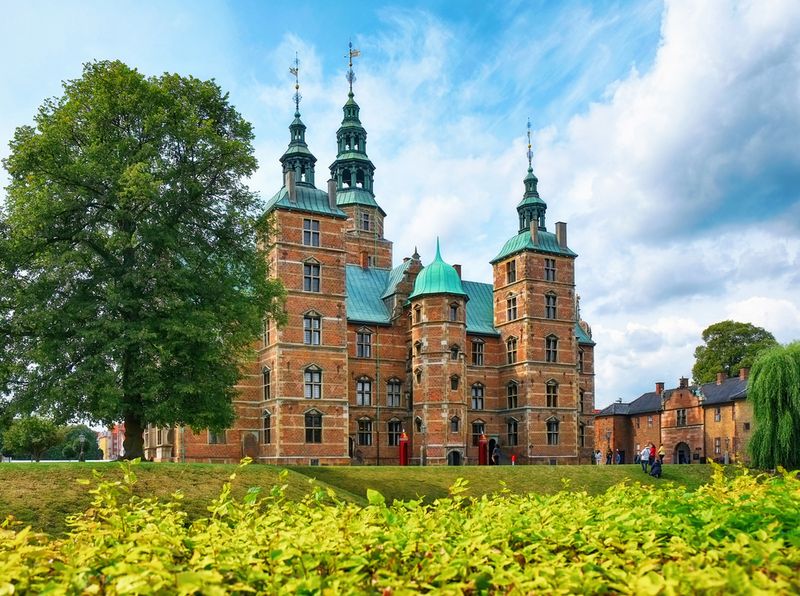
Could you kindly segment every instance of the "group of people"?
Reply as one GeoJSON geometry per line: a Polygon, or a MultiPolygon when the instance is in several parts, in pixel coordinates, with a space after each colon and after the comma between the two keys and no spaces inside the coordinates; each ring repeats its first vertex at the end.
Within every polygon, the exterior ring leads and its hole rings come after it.
{"type": "Polygon", "coordinates": [[[648,473],[648,463],[650,467],[650,475],[659,478],[661,477],[663,461],[665,453],[665,449],[662,443],[657,450],[654,444],[651,442],[644,446],[638,456],[644,473],[648,473]]]}

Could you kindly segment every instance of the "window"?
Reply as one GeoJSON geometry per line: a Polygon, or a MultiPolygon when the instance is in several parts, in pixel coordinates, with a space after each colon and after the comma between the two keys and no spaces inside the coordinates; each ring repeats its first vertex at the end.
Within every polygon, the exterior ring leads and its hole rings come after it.
{"type": "Polygon", "coordinates": [[[450,432],[453,433],[458,433],[460,428],[460,421],[459,417],[455,416],[454,416],[450,418],[450,432]]]}
{"type": "Polygon", "coordinates": [[[516,281],[516,262],[513,260],[506,263],[506,280],[508,284],[512,283],[516,281]]]}
{"type": "Polygon", "coordinates": [[[452,375],[450,378],[451,390],[457,390],[459,385],[459,376],[457,375],[452,375]]]}
{"type": "MultiPolygon", "coordinates": [[[[578,433],[579,431],[578,438],[578,447],[586,447],[586,430],[584,424],[579,424],[578,433]]],[[[636,450],[639,451],[638,445],[636,450]]]]}
{"type": "Polygon", "coordinates": [[[392,407],[401,407],[401,382],[396,379],[390,379],[387,384],[387,406],[392,407]]]}
{"type": "Polygon", "coordinates": [[[744,422],[743,425],[743,429],[745,432],[749,432],[750,430],[750,423],[748,422],[744,422]]]}
{"type": "Polygon", "coordinates": [[[415,426],[417,433],[422,432],[423,426],[423,422],[421,418],[420,417],[416,417],[414,423],[415,421],[415,426]]]}
{"type": "Polygon", "coordinates": [[[422,352],[422,343],[421,341],[417,341],[414,345],[416,356],[420,356],[422,352]]]}
{"type": "Polygon", "coordinates": [[[636,420],[636,427],[637,429],[640,428],[640,423],[641,417],[636,417],[635,422],[636,420]]]}
{"type": "Polygon", "coordinates": [[[312,246],[316,247],[320,246],[320,223],[318,220],[308,219],[303,219],[303,244],[307,246],[312,246]]]}
{"type": "Polygon", "coordinates": [[[356,404],[360,406],[367,406],[371,405],[371,401],[372,383],[370,379],[366,377],[362,377],[357,380],[356,387],[356,404]]]}
{"type": "Polygon", "coordinates": [[[518,407],[518,384],[515,382],[510,382],[507,386],[507,408],[512,409],[518,407]]]}
{"type": "Polygon", "coordinates": [[[414,323],[420,323],[421,321],[421,307],[417,306],[414,309],[414,316],[413,314],[414,323]]]}
{"type": "Polygon", "coordinates": [[[307,399],[321,399],[322,375],[322,371],[317,367],[313,366],[308,368],[304,372],[304,397],[307,399]]]}
{"type": "Polygon", "coordinates": [[[517,360],[517,339],[512,337],[507,340],[507,364],[514,364],[517,360]]]}
{"type": "Polygon", "coordinates": [[[357,357],[362,358],[371,358],[371,333],[365,330],[361,330],[357,332],[356,344],[357,350],[357,357]]]}
{"type": "Polygon", "coordinates": [[[515,296],[511,296],[507,298],[507,321],[511,321],[517,319],[517,300],[515,296]]]}
{"type": "Polygon", "coordinates": [[[360,226],[361,230],[368,231],[371,229],[371,218],[369,212],[362,212],[361,215],[360,226]]]}
{"type": "Polygon", "coordinates": [[[267,444],[271,443],[271,414],[265,410],[262,417],[262,440],[263,444],[267,444]]]}
{"type": "Polygon", "coordinates": [[[484,341],[472,341],[472,364],[478,366],[484,366],[484,341]]]}
{"type": "Polygon", "coordinates": [[[262,370],[263,397],[264,401],[270,399],[271,391],[271,372],[268,367],[264,367],[262,370]]]}
{"type": "Polygon", "coordinates": [[[455,345],[457,346],[452,346],[450,349],[450,360],[455,361],[459,360],[458,359],[459,351],[460,351],[459,346],[455,345]]]}
{"type": "Polygon", "coordinates": [[[422,369],[421,368],[417,368],[415,371],[415,377],[417,384],[421,383],[422,371],[422,369]]]}
{"type": "Polygon", "coordinates": [[[648,428],[652,428],[654,420],[652,415],[649,415],[647,418],[647,424],[648,428]]]}
{"type": "Polygon", "coordinates": [[[545,350],[546,362],[550,362],[554,363],[557,362],[558,341],[557,337],[550,335],[545,340],[545,350]]]}
{"type": "Polygon", "coordinates": [[[480,436],[484,434],[485,430],[485,423],[479,420],[472,423],[472,445],[476,447],[479,443],[480,436]]]}
{"type": "Polygon", "coordinates": [[[264,347],[268,346],[270,342],[269,325],[269,318],[264,318],[262,322],[262,342],[264,347]]]}
{"type": "Polygon", "coordinates": [[[579,349],[578,354],[578,372],[583,374],[584,370],[584,351],[579,349]]]}
{"type": "Polygon", "coordinates": [[[676,409],[677,422],[677,426],[686,426],[687,422],[686,409],[676,409]]]}
{"type": "Polygon", "coordinates": [[[558,383],[552,380],[547,382],[546,387],[546,401],[547,407],[554,408],[558,407],[558,383]]]}
{"type": "Polygon", "coordinates": [[[547,437],[547,445],[559,445],[559,422],[556,418],[552,418],[546,421],[547,437]]]}
{"type": "Polygon", "coordinates": [[[585,403],[584,401],[585,397],[585,393],[583,389],[579,389],[579,413],[583,414],[584,412],[585,414],[585,403]]]}
{"type": "Polygon", "coordinates": [[[555,281],[556,277],[555,260],[556,259],[548,258],[543,259],[545,263],[544,268],[546,281],[555,281]]]}
{"type": "Polygon", "coordinates": [[[304,333],[304,344],[309,345],[320,345],[321,341],[321,317],[315,313],[311,313],[304,315],[303,323],[304,333]]]}
{"type": "Polygon", "coordinates": [[[716,407],[714,413],[714,421],[716,422],[720,422],[721,420],[721,409],[720,407],[716,407]]]}
{"type": "Polygon", "coordinates": [[[714,453],[717,454],[721,454],[721,438],[717,436],[714,440],[714,453]]]}
{"type": "Polygon", "coordinates": [[[472,386],[471,391],[471,403],[472,409],[477,410],[484,410],[484,388],[482,384],[477,383],[472,386]]]}
{"type": "Polygon", "coordinates": [[[208,444],[226,444],[226,430],[215,431],[209,430],[208,433],[208,444]]]}
{"type": "Polygon", "coordinates": [[[510,418],[507,422],[507,444],[510,446],[514,446],[518,445],[518,422],[515,418],[510,418]]]}
{"type": "Polygon", "coordinates": [[[372,446],[372,421],[367,418],[358,419],[358,431],[357,436],[358,444],[362,446],[372,446]]]}
{"type": "Polygon", "coordinates": [[[304,264],[303,290],[307,292],[313,292],[320,293],[320,266],[318,263],[308,262],[304,264]]]}
{"type": "Polygon", "coordinates": [[[394,419],[387,422],[388,446],[399,446],[400,438],[402,431],[401,421],[394,419]]]}
{"type": "Polygon", "coordinates": [[[454,322],[458,321],[458,314],[459,308],[458,304],[451,304],[449,308],[449,321],[454,322]]]}
{"type": "Polygon", "coordinates": [[[305,443],[322,443],[322,413],[316,410],[311,410],[305,414],[305,443]]]}
{"type": "Polygon", "coordinates": [[[545,315],[547,319],[556,319],[556,302],[557,298],[555,294],[546,294],[545,297],[545,315]]]}

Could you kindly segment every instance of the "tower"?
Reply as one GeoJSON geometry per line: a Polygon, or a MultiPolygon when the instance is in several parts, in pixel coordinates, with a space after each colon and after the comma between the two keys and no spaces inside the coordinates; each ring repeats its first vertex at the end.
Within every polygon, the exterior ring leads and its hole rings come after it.
{"type": "Polygon", "coordinates": [[[518,233],[508,240],[493,261],[494,326],[500,332],[504,356],[499,373],[499,390],[507,395],[508,424],[517,423],[522,445],[527,445],[528,459],[550,462],[576,461],[580,451],[579,420],[581,387],[578,372],[578,351],[576,303],[574,288],[574,261],[577,256],[567,245],[567,227],[562,221],[555,224],[555,233],[548,232],[545,218],[547,206],[538,193],[538,180],[533,172],[529,122],[528,125],[528,170],[524,180],[524,194],[517,208],[519,223],[518,233]]]}
{"type": "Polygon", "coordinates": [[[331,178],[336,182],[337,204],[348,216],[347,243],[348,262],[365,267],[392,268],[392,243],[384,239],[384,219],[386,214],[376,201],[374,191],[374,177],[375,167],[366,152],[367,133],[359,119],[360,108],[354,99],[353,84],[355,77],[352,60],[360,54],[351,43],[349,49],[349,66],[347,77],[349,84],[348,98],[343,107],[343,120],[337,132],[337,158],[330,166],[331,178]]]}
{"type": "Polygon", "coordinates": [[[465,354],[466,338],[466,303],[469,298],[463,287],[459,274],[453,267],[442,260],[438,240],[436,254],[433,261],[418,274],[409,300],[411,312],[412,370],[414,431],[416,456],[431,464],[461,464],[466,456],[467,402],[467,374],[465,354]]]}

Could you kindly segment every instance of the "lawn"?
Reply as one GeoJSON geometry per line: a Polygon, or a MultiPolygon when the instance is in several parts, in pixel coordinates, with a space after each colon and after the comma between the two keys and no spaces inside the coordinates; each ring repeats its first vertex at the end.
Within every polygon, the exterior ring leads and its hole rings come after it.
{"type": "MultiPolygon", "coordinates": [[[[665,466],[663,478],[659,481],[644,475],[638,465],[610,466],[382,467],[291,467],[283,480],[278,477],[282,468],[254,464],[237,470],[236,465],[208,464],[143,463],[134,468],[138,479],[134,492],[140,495],[154,495],[164,499],[179,489],[184,495],[184,509],[194,518],[205,515],[208,503],[218,495],[223,484],[235,470],[238,474],[232,485],[235,496],[242,496],[249,487],[258,486],[268,489],[279,482],[286,485],[285,494],[288,499],[300,499],[309,492],[314,483],[331,486],[342,499],[365,504],[367,488],[378,490],[390,501],[394,499],[408,500],[423,497],[429,502],[444,496],[458,477],[468,481],[468,495],[477,496],[507,489],[514,493],[553,493],[565,488],[597,495],[623,480],[666,486],[671,481],[692,491],[707,481],[712,469],[705,465],[665,466]]],[[[90,486],[78,483],[78,479],[93,479],[93,469],[109,480],[122,477],[118,464],[66,463],[0,464],[0,521],[10,514],[24,524],[55,536],[66,532],[65,516],[87,509],[91,501],[90,486]]]]}

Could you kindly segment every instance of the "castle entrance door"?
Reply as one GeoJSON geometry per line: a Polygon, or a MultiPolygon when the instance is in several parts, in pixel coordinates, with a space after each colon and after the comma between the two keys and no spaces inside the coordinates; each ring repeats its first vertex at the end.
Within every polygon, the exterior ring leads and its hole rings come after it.
{"type": "Polygon", "coordinates": [[[449,452],[447,458],[447,462],[449,466],[458,466],[462,465],[462,461],[461,452],[454,450],[449,452]]]}

